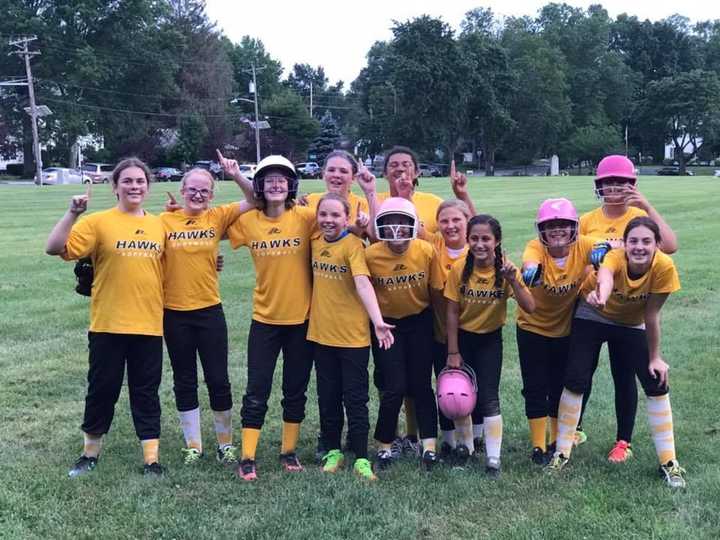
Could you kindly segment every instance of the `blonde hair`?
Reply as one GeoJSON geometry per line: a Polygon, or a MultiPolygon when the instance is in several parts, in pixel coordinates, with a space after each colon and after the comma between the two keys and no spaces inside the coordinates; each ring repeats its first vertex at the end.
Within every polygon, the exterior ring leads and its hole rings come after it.
{"type": "Polygon", "coordinates": [[[180,185],[180,189],[184,188],[186,180],[192,175],[197,174],[203,176],[210,181],[211,189],[215,189],[215,180],[211,173],[207,170],[203,168],[197,167],[191,169],[184,174],[181,180],[180,185]]]}
{"type": "Polygon", "coordinates": [[[436,219],[438,219],[441,212],[448,208],[456,208],[469,220],[473,217],[471,212],[468,206],[464,201],[457,199],[450,199],[442,202],[438,207],[436,214],[436,219]]]}

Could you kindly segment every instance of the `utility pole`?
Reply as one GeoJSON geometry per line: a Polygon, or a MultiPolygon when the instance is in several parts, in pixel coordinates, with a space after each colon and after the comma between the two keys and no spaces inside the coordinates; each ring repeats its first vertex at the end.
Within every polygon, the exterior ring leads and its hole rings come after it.
{"type": "Polygon", "coordinates": [[[309,108],[310,116],[312,119],[313,113],[313,85],[311,80],[310,85],[310,95],[309,108]]]}
{"type": "Polygon", "coordinates": [[[15,54],[24,57],[26,71],[27,83],[29,94],[30,110],[33,138],[33,150],[35,158],[36,170],[36,183],[41,186],[42,184],[42,161],[37,124],[38,110],[35,102],[35,98],[33,82],[30,63],[30,57],[42,54],[38,51],[29,51],[28,47],[28,43],[37,39],[37,36],[32,35],[10,40],[9,45],[17,47],[19,49],[8,54],[10,55],[15,54]]]}
{"type": "Polygon", "coordinates": [[[256,74],[258,71],[262,71],[266,67],[256,67],[255,63],[253,63],[250,70],[244,70],[244,72],[252,74],[252,82],[250,86],[250,91],[253,95],[254,99],[255,119],[255,128],[256,150],[256,163],[259,163],[261,159],[260,144],[260,134],[259,115],[258,98],[256,74]]]}

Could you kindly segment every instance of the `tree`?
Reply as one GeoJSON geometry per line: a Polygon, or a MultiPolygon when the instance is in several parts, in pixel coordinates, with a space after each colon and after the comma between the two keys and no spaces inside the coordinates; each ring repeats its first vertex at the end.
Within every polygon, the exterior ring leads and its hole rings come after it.
{"type": "Polygon", "coordinates": [[[310,117],[301,98],[289,89],[275,95],[266,105],[264,111],[271,123],[272,128],[267,136],[267,142],[268,150],[273,153],[279,153],[285,155],[290,159],[302,158],[310,143],[320,130],[318,121],[310,117]]]}
{"type": "Polygon", "coordinates": [[[314,155],[313,159],[320,163],[324,162],[327,155],[339,146],[340,139],[341,135],[337,125],[331,113],[327,111],[320,121],[320,133],[313,141],[308,150],[309,156],[314,155]]]}
{"type": "Polygon", "coordinates": [[[696,155],[699,148],[707,141],[717,140],[720,129],[720,79],[716,73],[698,69],[650,82],[647,87],[647,91],[643,106],[646,117],[654,118],[653,126],[665,136],[665,141],[673,145],[675,159],[679,164],[681,172],[685,171],[686,162],[690,160],[696,155]]]}
{"type": "Polygon", "coordinates": [[[561,148],[561,154],[565,163],[569,164],[587,161],[597,163],[606,155],[618,153],[624,153],[622,138],[618,126],[611,125],[592,124],[576,128],[561,148]]]}

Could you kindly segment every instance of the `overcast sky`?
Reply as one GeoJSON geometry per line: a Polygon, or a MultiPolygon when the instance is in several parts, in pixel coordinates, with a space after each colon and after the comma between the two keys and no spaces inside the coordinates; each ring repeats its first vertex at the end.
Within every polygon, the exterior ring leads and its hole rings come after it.
{"type": "MultiPolygon", "coordinates": [[[[322,65],[331,83],[342,80],[349,86],[366,63],[365,55],[374,41],[390,39],[392,20],[402,21],[424,14],[441,17],[456,30],[466,12],[475,7],[490,7],[497,16],[534,16],[549,0],[489,0],[484,1],[444,0],[362,0],[353,3],[335,0],[296,1],[259,0],[248,1],[226,0],[207,0],[207,12],[231,40],[238,42],[245,34],[260,39],[271,56],[282,62],[285,77],[295,63],[308,63],[314,66],[322,65]]],[[[657,20],[678,13],[694,21],[720,18],[720,0],[694,0],[683,2],[664,0],[602,0],[593,2],[566,1],[571,5],[587,8],[590,4],[601,3],[613,18],[621,13],[626,12],[641,19],[657,20]]]]}

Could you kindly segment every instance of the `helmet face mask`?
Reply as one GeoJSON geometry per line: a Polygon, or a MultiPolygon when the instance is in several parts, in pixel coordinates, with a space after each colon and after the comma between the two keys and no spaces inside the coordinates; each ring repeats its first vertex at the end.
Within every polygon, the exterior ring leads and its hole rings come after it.
{"type": "Polygon", "coordinates": [[[601,179],[595,179],[594,195],[605,205],[611,206],[614,205],[625,205],[625,198],[623,194],[626,186],[636,186],[636,180],[629,178],[618,178],[609,177],[601,179]]]}
{"type": "Polygon", "coordinates": [[[375,219],[375,232],[378,239],[382,241],[395,242],[403,242],[411,240],[417,237],[418,221],[414,206],[411,202],[405,199],[394,197],[386,199],[382,204],[375,219]]]}
{"type": "Polygon", "coordinates": [[[467,416],[471,414],[475,406],[477,398],[477,382],[475,373],[469,365],[465,364],[458,368],[444,368],[437,377],[437,400],[439,408],[446,417],[453,420],[467,416]]]}
{"type": "MultiPolygon", "coordinates": [[[[540,242],[547,247],[566,247],[573,244],[577,240],[578,228],[578,223],[570,220],[563,220],[565,224],[559,226],[550,222],[544,222],[536,225],[540,242]],[[570,229],[569,239],[562,244],[555,244],[548,239],[548,233],[553,230],[566,227],[570,229]]],[[[561,220],[552,220],[556,222],[561,220]]]]}
{"type": "Polygon", "coordinates": [[[271,173],[275,173],[281,175],[286,178],[288,187],[286,200],[291,200],[295,199],[298,189],[299,183],[297,173],[292,163],[284,157],[279,155],[270,155],[260,161],[257,166],[253,181],[253,189],[256,199],[263,201],[265,200],[265,177],[271,173]]]}
{"type": "Polygon", "coordinates": [[[608,155],[599,162],[597,167],[595,181],[595,187],[594,191],[597,198],[602,201],[604,205],[625,205],[624,197],[614,196],[607,191],[613,191],[610,186],[635,185],[637,180],[637,173],[634,165],[630,159],[622,155],[608,155]],[[609,186],[604,184],[612,184],[609,186]]]}
{"type": "Polygon", "coordinates": [[[569,246],[577,240],[579,221],[577,212],[571,201],[565,198],[558,198],[556,199],[548,199],[542,202],[538,210],[535,223],[540,241],[547,247],[553,247],[557,248],[569,246]],[[569,227],[570,231],[567,240],[562,244],[556,244],[548,238],[548,233],[553,230],[557,230],[569,227]]]}

